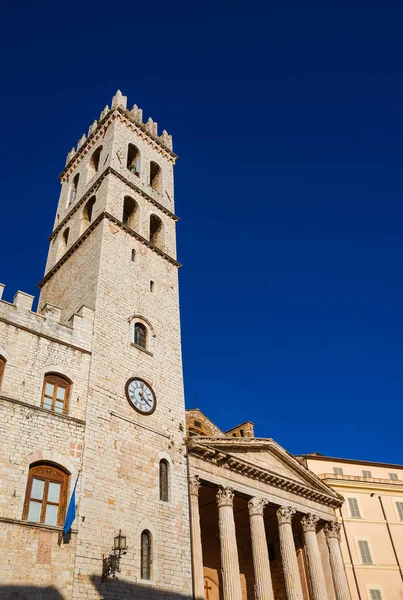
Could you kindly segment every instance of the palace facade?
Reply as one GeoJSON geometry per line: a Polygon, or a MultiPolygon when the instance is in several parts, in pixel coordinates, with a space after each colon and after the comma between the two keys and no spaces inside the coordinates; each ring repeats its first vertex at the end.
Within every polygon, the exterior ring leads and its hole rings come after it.
{"type": "MultiPolygon", "coordinates": [[[[346,574],[340,542],[341,515],[344,487],[315,472],[305,458],[296,458],[271,439],[254,438],[253,423],[247,422],[224,433],[197,409],[185,412],[182,368],[176,240],[173,170],[177,157],[172,148],[172,137],[165,131],[159,136],[157,124],[151,118],[145,123],[140,108],[127,109],[127,99],[119,91],[70,153],[60,177],[61,188],[37,310],[32,311],[34,297],[18,290],[12,303],[0,299],[0,480],[0,598],[44,600],[125,600],[132,599],[191,600],[351,600],[352,580],[346,574]]],[[[395,600],[385,589],[385,594],[368,600],[395,600]]]]}

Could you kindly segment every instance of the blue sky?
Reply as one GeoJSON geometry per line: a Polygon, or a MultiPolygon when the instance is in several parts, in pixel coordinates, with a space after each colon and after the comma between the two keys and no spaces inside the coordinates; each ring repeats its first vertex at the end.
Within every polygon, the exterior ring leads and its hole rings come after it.
{"type": "Polygon", "coordinates": [[[119,89],[174,136],[174,148],[180,156],[176,169],[176,212],[182,218],[178,225],[178,255],[184,266],[180,273],[184,369],[187,407],[199,407],[224,430],[244,420],[254,420],[256,435],[274,438],[292,452],[320,451],[324,454],[401,463],[403,290],[402,277],[402,165],[403,155],[402,2],[391,0],[286,1],[155,2],[143,5],[130,2],[30,3],[25,0],[3,7],[0,42],[3,66],[1,102],[2,106],[0,280],[7,285],[4,298],[11,300],[17,288],[38,295],[36,285],[42,275],[59,191],[58,176],[69,150],[119,89]]]}

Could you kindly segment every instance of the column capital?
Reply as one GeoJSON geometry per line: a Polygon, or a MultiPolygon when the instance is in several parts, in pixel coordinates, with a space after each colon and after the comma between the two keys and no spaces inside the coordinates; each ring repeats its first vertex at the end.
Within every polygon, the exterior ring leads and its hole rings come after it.
{"type": "Polygon", "coordinates": [[[233,489],[228,486],[219,486],[219,488],[217,492],[217,503],[218,507],[227,506],[233,506],[233,501],[234,493],[233,489]]]}
{"type": "Polygon", "coordinates": [[[328,521],[324,529],[327,538],[335,538],[339,539],[340,530],[341,528],[341,524],[337,522],[333,521],[328,521]]]}
{"type": "Polygon", "coordinates": [[[309,532],[311,531],[316,532],[316,526],[320,518],[312,513],[307,513],[301,520],[301,524],[304,532],[309,532]]]}
{"type": "Polygon", "coordinates": [[[291,524],[292,519],[294,515],[297,511],[290,506],[281,506],[277,511],[277,516],[279,525],[287,524],[291,524]]]}
{"type": "Polygon", "coordinates": [[[268,504],[268,500],[262,498],[254,497],[249,500],[248,505],[249,515],[251,516],[258,515],[262,515],[263,517],[264,507],[268,504]]]}
{"type": "Polygon", "coordinates": [[[199,492],[199,489],[201,484],[200,479],[198,475],[193,475],[189,477],[189,489],[190,495],[193,495],[198,496],[199,492]]]}

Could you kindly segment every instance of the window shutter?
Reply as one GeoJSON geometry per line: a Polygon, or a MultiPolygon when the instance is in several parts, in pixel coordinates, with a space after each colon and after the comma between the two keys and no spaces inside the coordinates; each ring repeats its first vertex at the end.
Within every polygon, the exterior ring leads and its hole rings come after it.
{"type": "Polygon", "coordinates": [[[397,473],[389,473],[389,478],[392,480],[396,480],[394,481],[398,480],[398,476],[397,473]]]}
{"type": "Polygon", "coordinates": [[[370,552],[369,546],[367,541],[361,540],[357,543],[359,543],[359,547],[363,564],[373,564],[372,559],[370,552]]]}
{"type": "Polygon", "coordinates": [[[358,504],[357,499],[353,498],[348,498],[348,500],[350,511],[350,516],[353,518],[359,518],[361,517],[358,504]]]}
{"type": "Polygon", "coordinates": [[[382,598],[381,593],[379,589],[372,589],[370,590],[371,600],[382,600],[382,598]]]}
{"type": "Polygon", "coordinates": [[[403,521],[403,502],[396,502],[396,504],[400,520],[401,521],[403,521]]]}

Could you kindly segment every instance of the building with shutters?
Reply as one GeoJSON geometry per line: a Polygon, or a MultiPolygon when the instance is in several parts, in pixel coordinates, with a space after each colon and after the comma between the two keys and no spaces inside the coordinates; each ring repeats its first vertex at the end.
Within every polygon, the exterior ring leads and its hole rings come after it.
{"type": "Polygon", "coordinates": [[[403,466],[399,465],[328,457],[316,453],[302,456],[305,465],[345,499],[345,503],[337,509],[339,521],[342,525],[341,534],[341,546],[352,598],[354,600],[398,600],[403,597],[403,466]]]}

